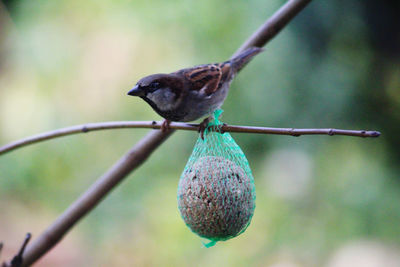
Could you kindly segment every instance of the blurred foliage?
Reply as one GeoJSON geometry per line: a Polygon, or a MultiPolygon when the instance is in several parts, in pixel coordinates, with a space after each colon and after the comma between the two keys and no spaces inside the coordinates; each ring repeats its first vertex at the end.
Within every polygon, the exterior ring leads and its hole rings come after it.
{"type": "MultiPolygon", "coordinates": [[[[243,235],[205,250],[198,238],[187,229],[178,212],[176,198],[178,180],[197,137],[193,132],[177,132],[70,233],[60,245],[46,256],[38,266],[144,266],[154,265],[269,266],[285,262],[294,266],[335,266],[341,251],[352,242],[374,241],[373,251],[381,252],[400,245],[400,142],[397,136],[400,123],[400,33],[397,15],[400,11],[399,1],[314,1],[277,36],[267,47],[234,81],[224,108],[223,121],[233,124],[286,127],[326,127],[381,130],[382,136],[377,139],[362,139],[350,137],[294,137],[232,134],[250,160],[257,186],[257,206],[252,223],[243,235]]],[[[144,101],[126,96],[126,92],[144,75],[159,72],[170,72],[187,66],[226,60],[260,24],[285,2],[276,0],[222,1],[100,0],[90,1],[9,0],[0,5],[0,144],[40,132],[79,123],[118,120],[147,120],[160,119],[144,101]]],[[[22,149],[0,157],[0,240],[6,241],[5,255],[9,256],[17,250],[25,232],[32,231],[36,237],[81,193],[148,131],[144,130],[116,130],[62,138],[22,149]]],[[[369,249],[360,250],[369,257],[375,256],[369,249]]],[[[398,247],[393,254],[398,257],[398,247]]]]}

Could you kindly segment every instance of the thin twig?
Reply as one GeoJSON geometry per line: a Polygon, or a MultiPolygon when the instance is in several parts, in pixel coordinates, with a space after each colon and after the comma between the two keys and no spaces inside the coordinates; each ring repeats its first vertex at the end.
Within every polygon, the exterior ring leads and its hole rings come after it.
{"type": "Polygon", "coordinates": [[[1,258],[1,253],[3,248],[3,244],[4,243],[0,242],[0,260],[1,258]]]}
{"type": "MultiPolygon", "coordinates": [[[[165,133],[153,130],[137,144],[100,178],[77,200],[48,228],[28,246],[24,255],[24,261],[23,266],[28,266],[32,264],[50,250],[71,228],[76,223],[91,210],[123,179],[132,171],[145,161],[148,157],[174,130],[165,133]]],[[[274,15],[276,19],[267,21],[262,30],[257,31],[241,48],[240,51],[255,45],[249,45],[255,43],[259,47],[264,46],[270,39],[276,35],[278,31],[274,30],[280,25],[284,26],[292,18],[303,9],[310,0],[289,0],[281,9],[276,12],[280,16],[274,15]],[[263,38],[263,36],[268,36],[268,38],[263,38]],[[255,40],[262,40],[256,42],[255,40]]]]}
{"type": "MultiPolygon", "coordinates": [[[[162,125],[162,122],[150,121],[113,121],[111,122],[107,122],[91,123],[63,128],[46,132],[19,140],[0,147],[0,155],[25,146],[36,143],[64,136],[95,131],[113,129],[138,128],[143,128],[160,129],[162,125]]],[[[381,134],[376,131],[354,130],[330,129],[304,129],[284,128],[262,127],[246,126],[224,125],[219,128],[222,132],[254,133],[263,134],[288,135],[294,136],[307,135],[341,135],[363,137],[377,137],[381,134]]],[[[183,130],[198,131],[200,125],[175,122],[171,122],[170,129],[183,130]]]]}
{"type": "Polygon", "coordinates": [[[19,251],[13,258],[11,261],[11,267],[18,267],[22,266],[24,260],[23,257],[24,252],[26,247],[30,240],[32,236],[31,233],[27,233],[23,243],[19,251]]]}

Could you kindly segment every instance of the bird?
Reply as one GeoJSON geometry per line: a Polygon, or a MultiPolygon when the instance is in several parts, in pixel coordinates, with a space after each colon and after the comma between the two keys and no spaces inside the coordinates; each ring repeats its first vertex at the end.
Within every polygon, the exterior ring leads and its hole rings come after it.
{"type": "Polygon", "coordinates": [[[128,95],[140,97],[152,107],[156,113],[165,119],[162,125],[161,129],[165,131],[169,130],[171,121],[184,122],[190,122],[207,116],[199,126],[199,131],[203,139],[203,134],[206,127],[212,116],[210,116],[214,111],[220,108],[227,96],[231,82],[238,72],[256,55],[265,50],[258,47],[251,47],[234,57],[221,63],[217,63],[198,65],[190,68],[186,68],[167,74],[162,73],[149,75],[139,80],[133,88],[129,90],[128,95]]]}

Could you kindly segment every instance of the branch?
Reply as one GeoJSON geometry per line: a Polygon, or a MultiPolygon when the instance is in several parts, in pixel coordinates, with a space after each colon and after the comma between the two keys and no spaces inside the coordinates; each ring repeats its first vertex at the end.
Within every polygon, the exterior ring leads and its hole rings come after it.
{"type": "MultiPolygon", "coordinates": [[[[97,181],[77,200],[47,229],[37,238],[28,245],[23,256],[23,266],[27,266],[31,265],[51,249],[71,228],[76,223],[85,215],[90,211],[124,178],[133,170],[143,163],[154,150],[173,133],[173,130],[164,134],[160,131],[152,131],[137,144],[97,181]]],[[[255,46],[262,47],[277,34],[280,29],[285,25],[311,1],[309,0],[290,0],[279,10],[252,36],[244,44],[238,51],[242,51],[251,46],[255,46]]]]}
{"type": "Polygon", "coordinates": [[[27,248],[23,258],[23,266],[29,266],[51,249],[54,245],[58,243],[67,232],[84,216],[89,212],[121,181],[134,169],[141,165],[159,145],[165,141],[173,132],[173,130],[166,133],[157,130],[153,130],[140,141],[118,161],[67,209],[64,213],[59,216],[52,225],[51,225],[37,238],[27,248]]]}
{"type": "MultiPolygon", "coordinates": [[[[142,128],[161,129],[162,122],[150,121],[114,121],[108,122],[92,123],[68,127],[50,131],[19,140],[0,147],[0,155],[25,146],[36,143],[64,136],[95,131],[113,129],[138,128],[142,128]]],[[[380,132],[374,131],[357,130],[327,129],[305,129],[283,128],[260,127],[227,125],[225,124],[217,129],[222,132],[229,132],[252,133],[265,134],[288,135],[294,136],[309,135],[341,135],[363,137],[376,137],[380,136],[380,132]]],[[[173,122],[169,125],[171,129],[181,130],[198,131],[199,129],[199,124],[192,124],[173,122]]]]}
{"type": "Polygon", "coordinates": [[[235,57],[245,50],[250,47],[262,47],[274,37],[286,26],[288,22],[296,16],[311,0],[290,0],[284,5],[276,12],[258,29],[253,34],[248,40],[244,42],[242,46],[238,49],[232,57],[235,57]]]}

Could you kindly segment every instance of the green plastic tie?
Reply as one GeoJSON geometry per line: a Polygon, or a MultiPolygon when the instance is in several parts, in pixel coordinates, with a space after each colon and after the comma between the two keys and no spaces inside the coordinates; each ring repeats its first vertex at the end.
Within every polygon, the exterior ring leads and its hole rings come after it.
{"type": "Polygon", "coordinates": [[[212,246],[216,245],[217,241],[211,240],[211,241],[207,243],[203,242],[202,242],[205,247],[208,248],[212,247],[212,246]]]}

